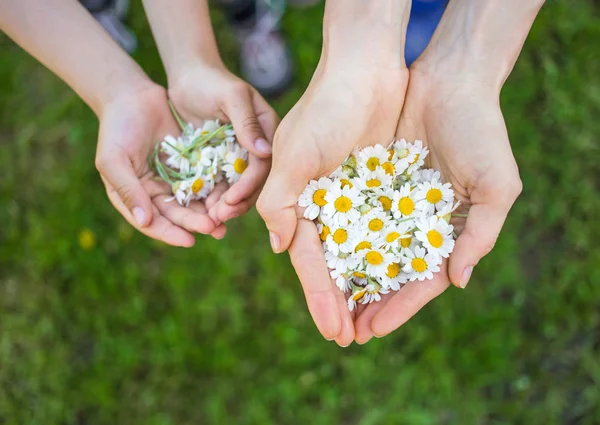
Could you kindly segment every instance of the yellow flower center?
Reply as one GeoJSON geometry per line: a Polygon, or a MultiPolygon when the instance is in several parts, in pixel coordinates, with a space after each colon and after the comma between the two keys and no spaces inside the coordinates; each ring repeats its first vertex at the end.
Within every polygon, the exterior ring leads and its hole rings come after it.
{"type": "Polygon", "coordinates": [[[379,197],[379,200],[382,206],[382,207],[385,211],[389,211],[390,210],[392,205],[392,200],[388,197],[384,196],[380,196],[382,197],[379,197]]]}
{"type": "Polygon", "coordinates": [[[352,202],[351,201],[348,197],[344,196],[340,196],[335,200],[334,205],[335,209],[339,212],[345,213],[346,212],[350,210],[352,206],[352,202]]]}
{"type": "Polygon", "coordinates": [[[420,273],[424,272],[427,268],[427,264],[424,259],[420,258],[413,258],[411,262],[412,268],[419,273],[420,273]]]}
{"type": "Polygon", "coordinates": [[[431,245],[435,248],[439,248],[442,246],[443,242],[443,238],[441,234],[438,231],[434,230],[430,230],[427,235],[428,240],[431,245]]]}
{"type": "Polygon", "coordinates": [[[325,200],[325,196],[327,192],[325,189],[319,189],[314,192],[313,197],[313,201],[317,206],[322,207],[327,204],[327,201],[325,200]]]}
{"type": "Polygon", "coordinates": [[[386,242],[390,243],[395,241],[396,240],[400,237],[400,234],[397,232],[391,232],[385,237],[386,242]]]}
{"type": "Polygon", "coordinates": [[[388,161],[391,161],[393,157],[394,153],[394,150],[392,149],[388,149],[388,161]]]}
{"type": "Polygon", "coordinates": [[[234,171],[238,174],[242,174],[245,170],[247,166],[247,164],[245,160],[241,158],[237,158],[234,163],[233,165],[234,171]]]}
{"type": "Polygon", "coordinates": [[[353,186],[353,184],[347,179],[340,179],[342,189],[343,188],[347,186],[350,188],[354,187],[353,186]]]}
{"type": "Polygon", "coordinates": [[[409,197],[404,197],[399,200],[398,204],[398,208],[401,213],[402,214],[406,216],[411,215],[414,210],[414,204],[413,200],[409,197]]]}
{"type": "Polygon", "coordinates": [[[367,275],[361,272],[353,272],[353,276],[360,278],[365,278],[366,276],[367,275]]]}
{"type": "Polygon", "coordinates": [[[377,187],[381,186],[381,181],[378,179],[371,179],[366,181],[366,186],[370,188],[377,187]]]}
{"type": "Polygon", "coordinates": [[[363,297],[366,292],[366,289],[363,289],[352,296],[352,298],[354,301],[358,301],[363,297]]]}
{"type": "Polygon", "coordinates": [[[372,265],[380,265],[383,261],[383,255],[376,251],[371,251],[367,253],[365,257],[367,262],[372,265]]]}
{"type": "Polygon", "coordinates": [[[410,163],[413,164],[414,164],[419,160],[420,154],[416,154],[415,157],[415,159],[410,163]]]}
{"type": "Polygon", "coordinates": [[[403,248],[407,248],[410,247],[412,241],[412,237],[408,237],[406,238],[402,238],[400,241],[400,243],[403,248]]]}
{"type": "Polygon", "coordinates": [[[198,193],[202,189],[204,185],[204,181],[200,178],[197,178],[193,183],[191,187],[192,192],[194,193],[198,193]]]}
{"type": "Polygon", "coordinates": [[[397,277],[400,271],[400,268],[399,263],[393,263],[388,266],[386,274],[389,278],[393,278],[397,277]]]}
{"type": "Polygon", "coordinates": [[[387,174],[393,176],[395,171],[394,166],[391,162],[387,162],[383,164],[382,163],[382,167],[386,173],[387,174]]]}
{"type": "Polygon", "coordinates": [[[342,244],[347,241],[348,235],[347,236],[347,231],[343,229],[337,229],[334,233],[333,235],[333,239],[335,243],[339,245],[342,244]]]}
{"type": "Polygon", "coordinates": [[[371,243],[368,241],[362,241],[356,246],[355,251],[356,252],[357,252],[364,249],[371,249],[372,247],[371,243]]]}
{"type": "Polygon", "coordinates": [[[320,234],[320,239],[323,241],[325,241],[327,237],[330,233],[330,229],[328,226],[324,225],[323,226],[322,230],[320,234]]]}
{"type": "Polygon", "coordinates": [[[396,153],[397,153],[398,157],[402,159],[407,157],[409,154],[409,150],[405,148],[400,148],[402,149],[398,149],[396,153]]]}
{"type": "Polygon", "coordinates": [[[433,188],[428,191],[426,195],[426,199],[429,203],[434,204],[436,204],[441,201],[442,197],[442,191],[436,188],[433,188]]]}
{"type": "Polygon", "coordinates": [[[368,225],[369,230],[374,231],[379,231],[383,228],[384,224],[382,220],[378,218],[377,218],[370,220],[370,221],[368,225]]]}
{"type": "Polygon", "coordinates": [[[367,160],[367,168],[372,171],[376,171],[375,170],[380,164],[380,162],[378,158],[376,157],[372,157],[367,160]]]}

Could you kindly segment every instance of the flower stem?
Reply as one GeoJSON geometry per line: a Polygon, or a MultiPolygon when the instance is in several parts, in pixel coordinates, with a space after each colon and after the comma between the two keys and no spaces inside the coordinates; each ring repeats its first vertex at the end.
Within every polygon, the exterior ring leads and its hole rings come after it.
{"type": "Polygon", "coordinates": [[[176,120],[182,131],[184,131],[186,127],[186,124],[182,119],[176,110],[173,104],[169,98],[168,103],[168,105],[171,111],[171,112],[176,120]]]}

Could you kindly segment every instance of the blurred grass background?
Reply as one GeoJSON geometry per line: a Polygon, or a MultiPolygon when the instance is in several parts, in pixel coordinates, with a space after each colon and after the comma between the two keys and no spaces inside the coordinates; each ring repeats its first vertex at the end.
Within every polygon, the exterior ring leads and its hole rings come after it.
{"type": "MultiPolygon", "coordinates": [[[[467,290],[449,289],[391,337],[344,349],[321,339],[308,314],[300,287],[286,256],[272,256],[263,224],[255,211],[234,223],[223,242],[200,237],[194,249],[174,249],[146,238],[127,225],[109,203],[93,163],[98,124],[93,114],[66,86],[3,36],[0,58],[0,424],[299,424],[595,424],[600,422],[600,206],[600,5],[590,0],[549,0],[536,22],[519,61],[502,94],[502,104],[525,189],[510,215],[495,251],[480,264],[467,290]]],[[[306,10],[289,10],[283,25],[298,64],[295,87],[273,103],[283,116],[307,85],[320,53],[322,5],[306,10]]],[[[154,79],[164,82],[164,74],[140,5],[135,3],[130,21],[139,36],[140,48],[134,56],[154,79]]],[[[237,50],[220,14],[215,12],[217,32],[227,62],[235,67],[237,50]]]]}

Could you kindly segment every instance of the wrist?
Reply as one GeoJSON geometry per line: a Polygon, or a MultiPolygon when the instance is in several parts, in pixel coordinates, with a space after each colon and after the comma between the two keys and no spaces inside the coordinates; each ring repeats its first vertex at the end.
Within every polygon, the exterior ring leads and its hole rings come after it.
{"type": "Polygon", "coordinates": [[[95,99],[95,104],[89,104],[101,121],[107,110],[113,105],[124,99],[135,97],[139,97],[145,94],[153,92],[160,92],[164,93],[164,88],[152,81],[147,75],[142,72],[141,74],[135,73],[121,73],[118,79],[108,79],[108,83],[104,87],[110,87],[110,89],[103,91],[101,96],[95,99]]]}
{"type": "Polygon", "coordinates": [[[222,70],[226,69],[225,66],[217,52],[216,54],[204,55],[189,54],[181,57],[181,59],[173,62],[166,70],[169,89],[180,86],[183,80],[185,80],[190,73],[196,74],[200,74],[207,71],[222,70]]]}

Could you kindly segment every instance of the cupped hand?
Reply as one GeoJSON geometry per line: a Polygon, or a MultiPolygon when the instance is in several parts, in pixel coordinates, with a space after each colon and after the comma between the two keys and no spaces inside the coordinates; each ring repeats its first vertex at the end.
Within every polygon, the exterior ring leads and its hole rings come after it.
{"type": "Polygon", "coordinates": [[[408,283],[397,292],[387,296],[379,303],[370,304],[356,321],[356,341],[364,343],[374,335],[380,337],[386,335],[401,326],[431,300],[446,290],[451,281],[456,287],[464,288],[468,282],[474,266],[492,250],[507,215],[522,188],[516,163],[512,153],[504,120],[499,103],[499,88],[485,81],[466,76],[440,78],[420,70],[418,64],[410,69],[410,80],[404,109],[398,126],[397,137],[403,137],[408,140],[422,139],[430,151],[426,166],[440,171],[444,180],[452,183],[456,198],[462,202],[458,213],[468,213],[468,218],[454,218],[455,231],[459,234],[454,251],[443,264],[440,272],[430,281],[408,283]]]}
{"type": "Polygon", "coordinates": [[[273,167],[257,203],[257,207],[269,230],[272,247],[277,254],[289,248],[290,258],[302,284],[309,310],[319,330],[326,339],[334,340],[341,346],[349,345],[354,338],[353,318],[347,307],[346,297],[335,285],[330,278],[316,225],[302,216],[302,212],[297,206],[298,198],[309,181],[332,173],[353,150],[393,139],[404,98],[408,77],[406,69],[370,66],[356,62],[351,66],[326,70],[323,61],[317,69],[309,86],[301,99],[283,120],[276,133],[273,148],[273,167]]]}
{"type": "Polygon", "coordinates": [[[209,214],[215,224],[219,225],[246,212],[254,205],[270,169],[272,148],[271,144],[279,119],[276,113],[255,89],[231,73],[223,65],[191,64],[170,83],[169,96],[177,111],[185,121],[198,125],[204,120],[215,119],[232,124],[240,144],[249,151],[248,166],[239,181],[230,187],[224,182],[220,183],[206,200],[205,204],[209,214]]]}
{"type": "Polygon", "coordinates": [[[100,122],[99,139],[96,158],[96,165],[106,188],[109,199],[113,205],[125,218],[131,224],[147,236],[175,246],[189,247],[195,243],[193,233],[213,234],[216,238],[224,235],[224,227],[217,227],[210,218],[204,205],[199,202],[192,202],[188,208],[183,207],[174,202],[165,202],[172,194],[170,186],[164,182],[156,180],[149,166],[148,159],[156,144],[169,134],[178,134],[180,130],[168,107],[166,91],[160,86],[148,82],[120,94],[103,107],[99,116],[100,122]]]}

